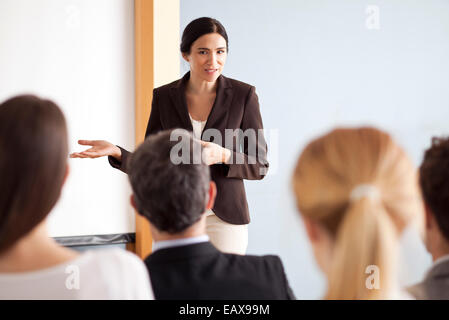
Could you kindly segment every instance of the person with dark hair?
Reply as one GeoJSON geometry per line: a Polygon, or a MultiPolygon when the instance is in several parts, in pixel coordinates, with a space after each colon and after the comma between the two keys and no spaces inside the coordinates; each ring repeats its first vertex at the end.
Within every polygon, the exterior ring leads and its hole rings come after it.
{"type": "Polygon", "coordinates": [[[68,156],[67,127],[63,113],[55,103],[30,95],[13,97],[0,105],[0,299],[149,299],[153,297],[145,267],[137,257],[123,250],[104,250],[81,254],[57,244],[47,233],[47,217],[58,200],[69,171],[67,162],[68,156]]]}
{"type": "Polygon", "coordinates": [[[209,242],[209,238],[206,234],[206,212],[213,207],[216,194],[216,185],[210,178],[209,168],[201,155],[201,143],[184,129],[174,129],[160,132],[147,138],[130,157],[129,178],[133,192],[131,202],[138,212],[148,220],[155,242],[152,253],[145,260],[150,276],[156,299],[194,300],[199,299],[295,299],[289,286],[281,260],[276,256],[254,256],[223,253],[219,251],[209,242]],[[177,151],[183,150],[183,162],[179,161],[177,151]]]}
{"type": "Polygon", "coordinates": [[[419,180],[425,207],[425,233],[424,240],[427,250],[432,256],[433,264],[421,283],[417,284],[407,289],[411,294],[418,299],[449,299],[449,138],[433,138],[431,147],[425,151],[424,157],[419,171],[420,175],[419,180]]]}
{"type": "MultiPolygon", "coordinates": [[[[243,179],[256,180],[264,178],[268,169],[267,148],[263,132],[263,125],[257,96],[253,86],[222,75],[229,49],[227,34],[222,24],[216,19],[205,17],[191,21],[186,27],[183,33],[180,48],[183,58],[190,64],[190,70],[182,78],[164,86],[154,89],[151,113],[145,136],[167,129],[182,128],[191,131],[197,139],[203,140],[207,162],[210,166],[212,179],[216,184],[218,192],[215,206],[208,211],[206,221],[206,229],[212,243],[221,251],[245,254],[248,241],[248,225],[250,219],[243,179]]],[[[79,144],[93,146],[86,151],[72,153],[71,157],[86,158],[109,156],[110,165],[125,172],[129,170],[128,160],[130,153],[124,149],[102,140],[80,140],[79,144]]]]}

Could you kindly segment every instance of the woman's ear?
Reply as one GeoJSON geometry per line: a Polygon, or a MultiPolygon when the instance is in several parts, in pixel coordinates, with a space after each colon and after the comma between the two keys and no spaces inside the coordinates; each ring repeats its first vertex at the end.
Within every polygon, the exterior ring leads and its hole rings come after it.
{"type": "Polygon", "coordinates": [[[185,61],[189,63],[189,55],[186,53],[182,53],[182,56],[185,61]]]}
{"type": "Polygon", "coordinates": [[[303,216],[303,220],[307,235],[308,235],[310,241],[314,243],[320,240],[321,237],[320,230],[321,232],[320,228],[316,222],[309,218],[303,216]]]}
{"type": "Polygon", "coordinates": [[[70,172],[70,167],[68,163],[66,165],[65,175],[64,173],[63,183],[62,185],[64,186],[66,182],[70,172]]]}
{"type": "Polygon", "coordinates": [[[317,263],[319,267],[325,274],[329,274],[329,271],[332,261],[333,244],[332,239],[328,231],[324,227],[314,220],[303,216],[303,220],[308,237],[317,263]]]}

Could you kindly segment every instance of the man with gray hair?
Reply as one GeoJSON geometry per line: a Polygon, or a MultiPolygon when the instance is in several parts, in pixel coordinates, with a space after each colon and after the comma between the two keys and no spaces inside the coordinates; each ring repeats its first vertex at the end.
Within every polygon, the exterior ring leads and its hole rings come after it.
{"type": "Polygon", "coordinates": [[[153,251],[145,260],[150,276],[156,299],[295,299],[289,286],[281,260],[276,256],[246,256],[221,253],[210,243],[205,231],[206,210],[213,208],[216,191],[215,183],[210,179],[209,167],[201,161],[201,143],[185,130],[176,129],[161,132],[146,139],[132,156],[129,165],[130,170],[129,177],[133,191],[131,202],[138,212],[149,221],[154,242],[153,251]]]}

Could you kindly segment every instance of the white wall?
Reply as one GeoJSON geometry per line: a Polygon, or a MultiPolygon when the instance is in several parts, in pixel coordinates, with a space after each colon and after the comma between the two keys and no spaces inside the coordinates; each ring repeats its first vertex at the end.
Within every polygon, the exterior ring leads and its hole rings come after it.
{"type": "MultiPolygon", "coordinates": [[[[104,139],[131,149],[134,145],[134,11],[133,0],[0,0],[0,100],[22,93],[32,93],[52,99],[61,106],[67,119],[69,130],[70,152],[85,150],[76,144],[78,139],[104,139]]],[[[71,172],[60,201],[51,214],[49,226],[52,237],[135,232],[134,216],[129,204],[130,191],[126,175],[110,167],[106,158],[93,160],[87,159],[69,159],[71,172]]]]}
{"type": "MultiPolygon", "coordinates": [[[[338,125],[374,125],[388,130],[408,151],[416,164],[420,163],[424,148],[429,147],[431,135],[449,134],[449,2],[441,0],[418,1],[404,0],[373,1],[335,0],[181,0],[181,32],[188,22],[202,16],[212,16],[221,21],[228,31],[230,50],[224,75],[255,85],[259,97],[265,128],[278,130],[279,142],[269,140],[269,148],[278,147],[278,161],[272,164],[278,170],[261,181],[246,182],[247,192],[252,220],[250,226],[249,253],[262,254],[273,253],[282,256],[293,289],[299,298],[312,299],[321,297],[325,288],[324,280],[315,263],[301,222],[295,209],[290,184],[290,177],[299,152],[310,139],[338,125]],[[370,29],[366,27],[368,4],[379,7],[380,29],[370,29]]],[[[400,277],[402,284],[408,284],[420,279],[431,261],[416,235],[409,232],[404,236],[402,254],[404,260],[400,277]]],[[[187,71],[187,65],[181,62],[182,72],[187,71]]]]}

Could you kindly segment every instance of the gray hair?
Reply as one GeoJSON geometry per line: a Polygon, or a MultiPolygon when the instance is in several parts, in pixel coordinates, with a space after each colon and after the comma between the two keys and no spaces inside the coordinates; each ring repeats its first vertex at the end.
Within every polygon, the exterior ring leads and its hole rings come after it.
{"type": "Polygon", "coordinates": [[[193,159],[196,152],[201,152],[201,145],[188,131],[180,129],[162,131],[148,137],[131,156],[129,164],[129,178],[133,191],[137,209],[145,217],[159,230],[173,234],[181,232],[199,220],[205,211],[205,206],[208,199],[208,194],[210,179],[209,167],[204,162],[197,163],[193,162],[176,164],[171,159],[172,148],[181,146],[181,152],[189,152],[189,158],[193,159]],[[172,133],[176,133],[178,140],[173,140],[172,133]]]}

